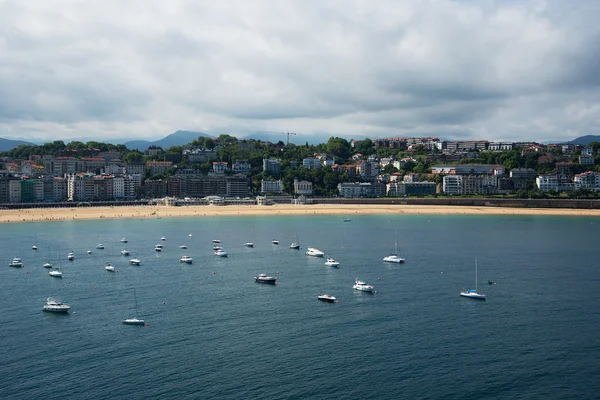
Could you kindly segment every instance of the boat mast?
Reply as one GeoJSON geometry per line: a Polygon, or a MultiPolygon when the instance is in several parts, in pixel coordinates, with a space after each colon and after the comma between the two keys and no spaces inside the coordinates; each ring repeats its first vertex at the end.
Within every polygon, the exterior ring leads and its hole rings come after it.
{"type": "Polygon", "coordinates": [[[475,261],[476,263],[476,268],[475,272],[476,282],[475,288],[476,287],[475,291],[477,291],[477,257],[475,261]]]}
{"type": "Polygon", "coordinates": [[[134,287],[134,294],[135,310],[135,318],[137,318],[137,300],[136,291],[134,287]]]}

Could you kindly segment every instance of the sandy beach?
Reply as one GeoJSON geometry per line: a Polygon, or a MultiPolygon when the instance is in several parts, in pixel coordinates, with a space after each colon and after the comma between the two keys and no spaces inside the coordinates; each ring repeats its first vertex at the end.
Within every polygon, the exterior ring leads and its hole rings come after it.
{"type": "Polygon", "coordinates": [[[284,215],[339,215],[350,218],[354,215],[377,214],[408,214],[485,215],[544,215],[567,216],[587,216],[600,217],[600,210],[578,209],[554,209],[532,208],[496,207],[442,206],[390,205],[287,205],[255,206],[192,206],[180,207],[158,206],[128,207],[95,207],[0,210],[0,223],[10,223],[40,221],[79,220],[100,219],[131,218],[158,218],[192,216],[207,217],[247,215],[263,216],[284,215]]]}

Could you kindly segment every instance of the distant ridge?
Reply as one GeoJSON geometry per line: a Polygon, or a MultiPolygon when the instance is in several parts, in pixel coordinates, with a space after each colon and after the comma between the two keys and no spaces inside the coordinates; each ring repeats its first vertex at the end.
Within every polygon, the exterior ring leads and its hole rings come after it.
{"type": "Polygon", "coordinates": [[[14,140],[10,139],[0,138],[0,151],[9,151],[21,145],[36,145],[33,143],[20,140],[14,140]]]}
{"type": "Polygon", "coordinates": [[[587,145],[591,142],[600,142],[600,135],[586,135],[577,138],[569,142],[573,144],[588,146],[587,145]]]}
{"type": "Polygon", "coordinates": [[[132,150],[136,149],[142,151],[153,145],[158,146],[164,149],[174,146],[181,146],[189,143],[201,136],[202,137],[214,137],[210,135],[200,132],[179,130],[157,141],[137,140],[130,141],[123,143],[128,149],[132,150]]]}

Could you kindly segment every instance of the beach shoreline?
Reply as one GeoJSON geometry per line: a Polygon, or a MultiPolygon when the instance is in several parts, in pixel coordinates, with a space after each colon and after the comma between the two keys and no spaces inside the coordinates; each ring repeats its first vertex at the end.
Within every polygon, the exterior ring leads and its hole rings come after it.
{"type": "Polygon", "coordinates": [[[434,215],[537,215],[560,216],[583,216],[600,217],[600,210],[594,209],[534,208],[498,207],[418,205],[326,204],[306,205],[277,204],[268,206],[248,205],[204,206],[185,206],[181,207],[167,206],[139,206],[50,208],[28,209],[0,210],[0,223],[15,223],[45,221],[84,220],[136,218],[141,219],[154,218],[187,217],[248,216],[305,215],[338,215],[350,218],[355,215],[409,215],[413,214],[434,215]]]}

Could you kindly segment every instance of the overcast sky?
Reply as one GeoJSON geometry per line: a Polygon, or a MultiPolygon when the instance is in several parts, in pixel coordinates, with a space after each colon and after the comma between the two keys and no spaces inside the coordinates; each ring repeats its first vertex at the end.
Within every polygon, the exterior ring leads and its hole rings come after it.
{"type": "Polygon", "coordinates": [[[493,1],[303,0],[293,1],[257,0],[223,1],[131,0],[72,1],[60,0],[0,0],[0,136],[33,140],[135,138],[156,140],[179,129],[241,136],[259,130],[300,132],[294,141],[303,142],[316,134],[352,137],[436,136],[449,139],[534,140],[570,139],[585,134],[600,134],[600,1],[493,1]]]}

